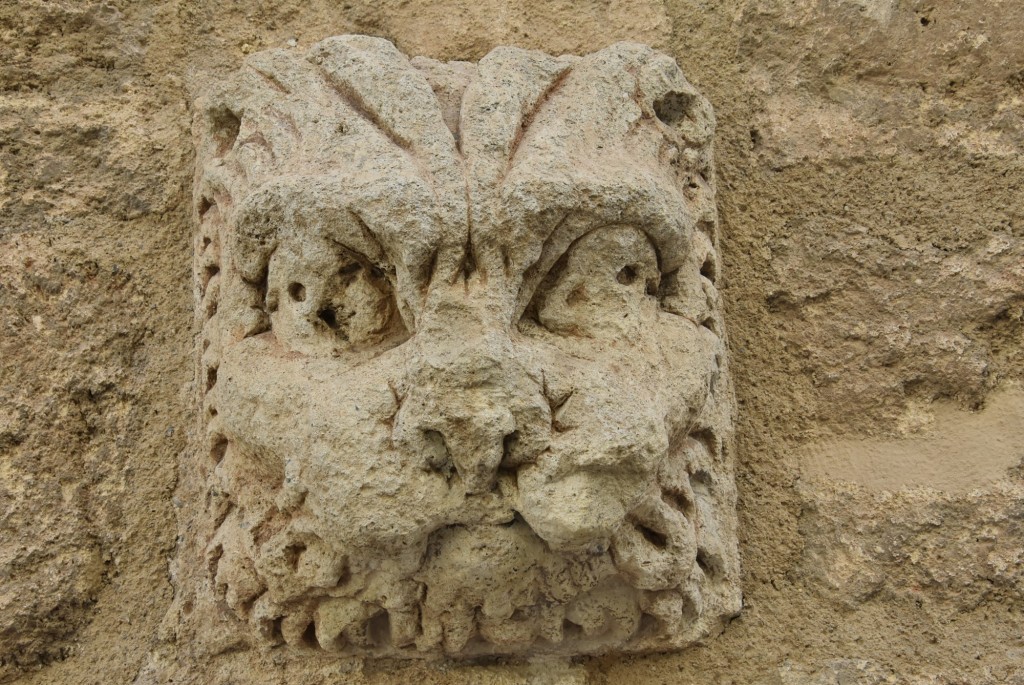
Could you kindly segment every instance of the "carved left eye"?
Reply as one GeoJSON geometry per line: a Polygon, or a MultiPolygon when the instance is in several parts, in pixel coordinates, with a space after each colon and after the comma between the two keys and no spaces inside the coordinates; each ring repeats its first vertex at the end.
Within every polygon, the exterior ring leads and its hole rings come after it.
{"type": "Polygon", "coordinates": [[[362,350],[400,337],[404,330],[397,312],[391,276],[386,269],[372,263],[357,252],[323,241],[306,241],[296,244],[283,244],[272,256],[269,263],[267,305],[270,315],[272,331],[282,345],[291,350],[313,355],[362,350]]]}
{"type": "Polygon", "coordinates": [[[594,337],[604,334],[629,334],[636,329],[644,312],[657,307],[656,298],[660,277],[656,253],[650,241],[642,231],[630,226],[610,226],[597,229],[579,238],[559,261],[539,287],[531,307],[538,322],[546,328],[560,334],[594,337]]]}

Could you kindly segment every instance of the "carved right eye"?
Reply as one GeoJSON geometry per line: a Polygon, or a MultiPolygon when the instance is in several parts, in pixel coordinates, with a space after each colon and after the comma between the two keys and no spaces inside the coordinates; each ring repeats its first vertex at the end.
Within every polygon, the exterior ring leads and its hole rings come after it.
{"type": "Polygon", "coordinates": [[[397,312],[392,282],[387,272],[358,253],[324,241],[304,241],[297,244],[286,243],[278,248],[269,261],[267,303],[273,333],[280,343],[290,350],[312,355],[325,355],[361,350],[401,338],[404,330],[397,312]]]}
{"type": "Polygon", "coordinates": [[[644,313],[657,307],[656,295],[660,278],[657,256],[651,242],[643,232],[631,226],[609,226],[594,230],[577,240],[555,266],[539,287],[532,305],[537,321],[547,329],[560,334],[593,337],[604,335],[630,335],[635,332],[644,313]]]}

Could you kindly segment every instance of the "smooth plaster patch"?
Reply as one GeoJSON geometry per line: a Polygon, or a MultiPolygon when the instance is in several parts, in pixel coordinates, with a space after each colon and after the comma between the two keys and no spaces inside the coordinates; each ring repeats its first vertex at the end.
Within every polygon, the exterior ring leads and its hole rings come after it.
{"type": "Polygon", "coordinates": [[[824,441],[802,448],[800,456],[801,471],[805,477],[815,480],[848,481],[875,491],[889,491],[909,487],[925,487],[952,493],[965,493],[999,479],[1024,458],[1024,389],[1012,388],[992,395],[984,408],[977,412],[966,412],[948,403],[935,403],[928,424],[903,438],[884,440],[879,439],[824,441]]]}

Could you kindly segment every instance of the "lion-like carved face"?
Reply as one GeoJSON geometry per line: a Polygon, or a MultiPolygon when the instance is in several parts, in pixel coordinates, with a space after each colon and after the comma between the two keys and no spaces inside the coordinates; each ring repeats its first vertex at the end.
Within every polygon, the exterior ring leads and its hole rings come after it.
{"type": "Polygon", "coordinates": [[[620,44],[584,58],[556,58],[515,49],[497,49],[477,65],[404,59],[387,41],[349,35],[321,42],[303,60],[283,51],[255,55],[235,80],[200,103],[197,270],[203,337],[209,536],[206,559],[212,594],[269,641],[338,652],[398,655],[578,654],[681,646],[705,636],[738,610],[734,491],[727,453],[732,407],[717,290],[710,109],[669,59],[641,46],[620,44]]]}

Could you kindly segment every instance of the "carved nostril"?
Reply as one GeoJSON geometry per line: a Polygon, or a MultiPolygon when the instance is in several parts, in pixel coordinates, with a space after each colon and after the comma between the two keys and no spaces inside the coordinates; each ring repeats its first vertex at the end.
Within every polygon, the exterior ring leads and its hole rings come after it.
{"type": "Polygon", "coordinates": [[[454,383],[438,389],[436,379],[424,384],[422,388],[417,388],[413,397],[404,402],[394,428],[398,445],[415,454],[416,462],[427,472],[443,475],[449,487],[465,491],[466,495],[490,493],[500,480],[508,486],[510,476],[538,453],[536,432],[531,425],[543,420],[540,409],[531,412],[521,411],[518,419],[513,413],[516,398],[498,394],[490,389],[453,388],[454,383]],[[517,430],[519,420],[525,428],[517,430]]]}
{"type": "Polygon", "coordinates": [[[337,315],[335,309],[328,307],[320,309],[317,313],[318,318],[330,329],[337,329],[338,327],[337,315]]]}
{"type": "Polygon", "coordinates": [[[449,482],[455,473],[455,469],[448,446],[443,434],[437,430],[423,430],[424,459],[429,469],[440,472],[449,482]]]}
{"type": "Polygon", "coordinates": [[[520,434],[517,429],[508,434],[503,439],[503,452],[501,464],[502,467],[508,467],[517,466],[518,462],[516,454],[518,450],[520,438],[520,434]]]}

